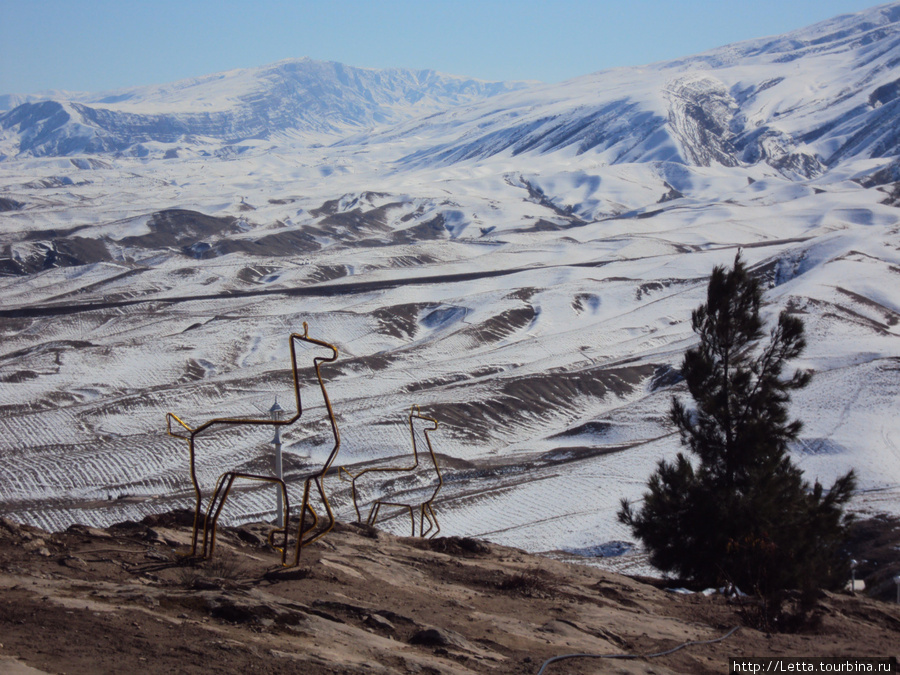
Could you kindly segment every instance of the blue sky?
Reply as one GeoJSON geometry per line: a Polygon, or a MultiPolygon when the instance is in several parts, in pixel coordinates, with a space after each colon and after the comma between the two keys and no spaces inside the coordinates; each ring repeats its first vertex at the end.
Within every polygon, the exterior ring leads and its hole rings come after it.
{"type": "Polygon", "coordinates": [[[641,64],[684,56],[736,41],[786,32],[839,14],[859,11],[881,3],[868,0],[485,0],[252,0],[0,0],[0,93],[31,93],[48,89],[91,91],[167,82],[236,68],[253,67],[288,58],[306,56],[355,66],[424,68],[485,79],[532,79],[554,82],[612,67],[641,64]]]}

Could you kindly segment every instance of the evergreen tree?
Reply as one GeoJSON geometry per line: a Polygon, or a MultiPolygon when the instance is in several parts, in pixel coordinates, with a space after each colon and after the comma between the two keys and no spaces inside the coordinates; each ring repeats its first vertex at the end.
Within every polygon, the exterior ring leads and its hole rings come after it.
{"type": "Polygon", "coordinates": [[[717,265],[709,282],[706,302],[692,313],[692,328],[700,337],[699,345],[685,353],[681,370],[696,407],[691,410],[674,396],[669,418],[679,432],[681,441],[696,458],[696,466],[681,452],[672,463],[662,460],[648,482],[648,490],[638,511],[624,499],[618,516],[644,544],[655,567],[702,586],[733,583],[743,590],[764,594],[787,588],[833,587],[846,581],[848,570],[842,551],[850,519],[843,511],[856,485],[853,471],[839,478],[827,493],[818,482],[811,488],[789,457],[788,448],[801,431],[801,421],[789,419],[787,407],[791,391],[807,386],[811,373],[797,370],[787,378],[783,374],[787,362],[799,356],[805,347],[803,323],[783,311],[766,340],[760,315],[762,292],[758,280],[751,276],[738,253],[731,271],[717,265]]]}

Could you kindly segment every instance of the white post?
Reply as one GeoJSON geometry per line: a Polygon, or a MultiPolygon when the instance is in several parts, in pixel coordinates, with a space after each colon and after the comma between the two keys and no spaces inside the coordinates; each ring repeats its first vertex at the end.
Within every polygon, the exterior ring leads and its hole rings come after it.
{"type": "MultiPolygon", "coordinates": [[[[275,447],[274,469],[276,477],[283,481],[282,444],[281,446],[280,426],[276,425],[275,435],[272,441],[275,447]]],[[[285,527],[284,516],[284,506],[281,485],[276,485],[276,525],[280,528],[285,527]]],[[[272,419],[278,421],[284,411],[278,403],[276,397],[274,405],[270,408],[270,412],[272,419]]]]}

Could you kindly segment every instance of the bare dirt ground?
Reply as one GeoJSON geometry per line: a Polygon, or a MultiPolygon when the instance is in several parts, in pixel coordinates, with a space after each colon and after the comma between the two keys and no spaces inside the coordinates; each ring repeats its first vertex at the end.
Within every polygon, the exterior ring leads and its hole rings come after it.
{"type": "Polygon", "coordinates": [[[533,674],[549,658],[569,653],[648,654],[667,650],[686,642],[714,640],[740,625],[740,629],[717,643],[690,645],[664,657],[627,660],[570,659],[547,665],[546,675],[601,673],[725,673],[733,656],[897,656],[900,639],[900,605],[844,594],[819,593],[805,623],[793,632],[765,632],[760,608],[753,600],[672,593],[647,580],[629,578],[582,565],[561,562],[470,539],[442,538],[428,541],[396,537],[365,527],[339,524],[326,538],[303,551],[300,568],[281,569],[279,555],[265,545],[266,524],[221,530],[213,559],[203,562],[184,558],[191,536],[191,515],[182,511],[101,530],[76,525],[59,534],[0,520],[0,673],[307,673],[533,674]]]}

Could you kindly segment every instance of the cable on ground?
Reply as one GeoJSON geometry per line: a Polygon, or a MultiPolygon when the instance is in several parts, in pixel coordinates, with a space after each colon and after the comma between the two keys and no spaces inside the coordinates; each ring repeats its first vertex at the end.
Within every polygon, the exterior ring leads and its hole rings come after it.
{"type": "Polygon", "coordinates": [[[726,634],[718,638],[705,641],[691,641],[683,643],[673,648],[660,652],[645,654],[594,654],[578,653],[562,655],[551,658],[544,662],[537,675],[542,675],[549,664],[561,660],[573,658],[592,658],[625,659],[652,658],[668,655],[688,646],[697,645],[713,644],[724,640],[729,637],[739,629],[739,626],[735,626],[726,634]]]}

